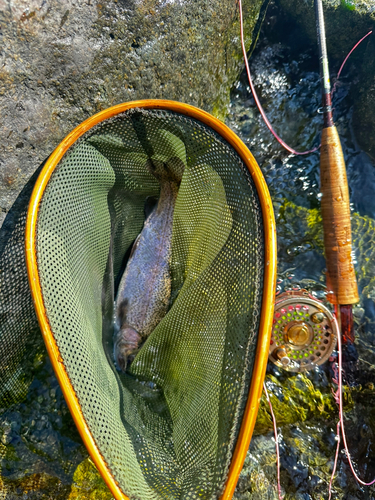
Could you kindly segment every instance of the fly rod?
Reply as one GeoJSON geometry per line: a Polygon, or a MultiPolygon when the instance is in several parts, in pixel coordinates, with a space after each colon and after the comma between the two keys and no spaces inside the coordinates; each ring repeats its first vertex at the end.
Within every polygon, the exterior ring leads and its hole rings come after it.
{"type": "Polygon", "coordinates": [[[324,234],[324,242],[327,272],[326,279],[328,293],[327,298],[335,307],[336,314],[344,343],[354,343],[354,337],[352,311],[352,305],[359,301],[356,279],[352,256],[352,248],[349,194],[344,157],[338,133],[333,121],[330,83],[322,0],[314,0],[320,65],[324,127],[322,131],[320,160],[321,206],[324,234]]]}
{"type": "MultiPolygon", "coordinates": [[[[327,299],[334,305],[337,318],[344,344],[354,343],[354,336],[352,310],[352,305],[359,301],[352,255],[349,195],[344,158],[338,133],[333,121],[331,91],[325,33],[322,0],[314,0],[319,51],[324,123],[324,127],[322,131],[320,166],[321,190],[322,195],[321,204],[324,232],[324,242],[327,271],[326,282],[328,292],[327,299]]],[[[287,145],[275,132],[264,111],[257,95],[251,75],[245,45],[243,30],[243,22],[242,1],[238,0],[240,15],[240,27],[241,43],[246,70],[253,97],[265,123],[278,142],[289,152],[296,155],[304,155],[317,151],[320,146],[314,148],[310,150],[300,152],[287,145]]],[[[354,46],[345,59],[339,71],[339,76],[344,65],[350,55],[363,40],[373,32],[371,31],[354,46]]]]}

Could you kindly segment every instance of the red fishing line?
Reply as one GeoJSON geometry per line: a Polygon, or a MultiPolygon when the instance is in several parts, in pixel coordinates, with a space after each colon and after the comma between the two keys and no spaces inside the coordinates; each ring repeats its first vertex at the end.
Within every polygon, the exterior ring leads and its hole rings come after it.
{"type": "Polygon", "coordinates": [[[370,482],[366,482],[360,479],[355,470],[352,461],[348,447],[345,430],[344,423],[343,408],[342,385],[342,344],[341,337],[342,336],[338,335],[338,375],[339,409],[339,422],[341,426],[341,432],[342,436],[347,458],[352,472],[356,480],[361,484],[365,486],[372,486],[375,482],[375,478],[370,482]]]}
{"type": "MultiPolygon", "coordinates": [[[[332,489],[332,484],[337,467],[340,445],[340,429],[342,436],[346,455],[352,472],[356,480],[361,484],[366,486],[370,486],[375,483],[375,478],[372,482],[367,483],[360,479],[355,471],[350,455],[347,443],[344,425],[343,409],[342,386],[342,349],[341,336],[339,333],[338,338],[338,369],[337,377],[338,389],[334,396],[339,408],[339,420],[337,424],[337,437],[336,435],[337,444],[333,469],[329,485],[329,500],[331,499],[332,489]]],[[[243,20],[242,1],[238,0],[240,16],[240,30],[241,44],[249,83],[255,102],[264,121],[270,131],[278,142],[289,152],[296,155],[305,155],[317,151],[321,145],[310,150],[302,152],[298,152],[286,144],[275,132],[264,111],[256,92],[252,79],[248,62],[244,39],[243,28],[243,20]]],[[[272,418],[275,438],[278,494],[279,500],[284,500],[281,493],[280,472],[280,458],[277,427],[276,420],[265,383],[264,382],[263,386],[267,401],[269,405],[272,418]]],[[[336,81],[331,92],[331,97],[336,88],[337,82],[348,59],[353,52],[359,45],[364,40],[373,32],[371,30],[355,44],[344,60],[337,75],[336,81]]]]}
{"type": "MultiPolygon", "coordinates": [[[[243,21],[242,0],[238,0],[240,16],[240,33],[241,43],[244,59],[246,70],[251,91],[259,111],[266,125],[272,134],[279,143],[289,152],[295,155],[306,155],[315,152],[319,149],[321,145],[318,146],[310,150],[299,152],[295,150],[286,144],[278,135],[274,130],[265,113],[256,92],[252,79],[248,62],[245,44],[244,40],[243,25],[243,21]]],[[[339,70],[331,95],[332,95],[335,89],[338,80],[344,66],[348,59],[352,53],[364,39],[372,33],[372,31],[370,31],[353,47],[346,57],[339,70]]]]}
{"type": "Polygon", "coordinates": [[[279,500],[283,500],[282,494],[281,492],[280,469],[280,455],[279,450],[278,435],[275,415],[274,414],[273,409],[268,393],[265,382],[263,383],[263,387],[266,397],[267,401],[269,405],[273,423],[274,432],[275,440],[276,456],[277,474],[277,478],[278,494],[279,500]]]}

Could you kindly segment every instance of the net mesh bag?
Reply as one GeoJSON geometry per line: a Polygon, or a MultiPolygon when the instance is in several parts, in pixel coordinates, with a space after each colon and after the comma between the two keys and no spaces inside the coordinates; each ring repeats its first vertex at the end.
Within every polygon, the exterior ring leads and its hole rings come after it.
{"type": "Polygon", "coordinates": [[[73,388],[85,420],[105,465],[123,493],[133,499],[217,499],[223,491],[239,431],[251,381],[260,319],[264,268],[264,236],[260,203],[251,175],[236,151],[214,130],[195,119],[172,111],[133,108],[93,127],[71,146],[53,171],[40,202],[36,227],[36,254],[39,279],[47,319],[65,371],[73,388]],[[145,222],[145,209],[159,197],[160,183],[147,166],[151,161],[168,165],[170,177],[179,177],[179,189],[174,206],[170,263],[171,288],[167,312],[144,342],[125,372],[119,371],[114,359],[114,304],[121,277],[127,265],[133,242],[141,232],[145,222]]]}

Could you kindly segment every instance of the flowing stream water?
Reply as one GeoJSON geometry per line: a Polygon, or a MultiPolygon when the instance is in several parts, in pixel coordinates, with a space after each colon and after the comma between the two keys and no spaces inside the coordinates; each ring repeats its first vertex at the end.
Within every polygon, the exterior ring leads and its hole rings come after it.
{"type": "MultiPolygon", "coordinates": [[[[227,123],[249,147],[265,175],[273,201],[278,231],[278,286],[280,290],[295,286],[306,287],[319,298],[324,298],[325,266],[319,222],[319,152],[300,157],[289,154],[278,145],[264,124],[251,96],[245,73],[233,90],[227,123]]],[[[354,62],[350,60],[334,96],[335,120],[341,139],[345,157],[352,205],[355,253],[362,300],[354,309],[357,338],[358,361],[354,369],[355,379],[345,393],[345,404],[349,442],[353,457],[363,479],[370,480],[375,474],[375,254],[373,241],[375,225],[375,163],[357,146],[352,129],[352,104],[349,90],[356,77],[356,66],[360,61],[360,47],[354,62]]],[[[1,473],[8,492],[6,499],[21,498],[69,498],[74,470],[88,456],[72,420],[46,354],[42,348],[33,361],[34,380],[28,390],[28,395],[1,416],[0,457],[1,473]]],[[[281,458],[281,474],[282,490],[286,499],[328,499],[328,486],[336,447],[335,432],[338,413],[331,391],[331,376],[328,366],[300,375],[283,372],[270,364],[266,380],[278,421],[281,458]]],[[[286,31],[279,11],[270,9],[256,50],[250,60],[254,81],[268,116],[279,135],[295,149],[304,150],[319,145],[322,117],[318,112],[321,100],[316,48],[312,46],[301,36],[292,36],[289,25],[286,31]]],[[[235,494],[235,499],[277,499],[275,446],[267,404],[262,400],[256,429],[235,494]]],[[[333,499],[375,499],[375,488],[360,487],[351,475],[344,453],[340,452],[337,475],[333,485],[333,499]]],[[[103,487],[95,498],[111,498],[103,487]]],[[[338,62],[331,66],[332,75],[338,67],[338,62]]]]}
{"type": "MultiPolygon", "coordinates": [[[[319,226],[319,152],[303,156],[292,156],[276,142],[264,123],[251,95],[245,71],[232,92],[228,124],[241,138],[253,153],[267,181],[275,210],[278,238],[278,289],[283,290],[295,287],[307,288],[319,298],[324,300],[325,278],[325,263],[319,226]]],[[[352,367],[354,372],[350,388],[345,391],[346,424],[352,456],[362,479],[369,481],[375,477],[374,417],[375,413],[374,370],[375,335],[374,312],[374,253],[373,236],[375,212],[375,164],[358,146],[352,130],[352,106],[350,88],[356,77],[356,64],[360,64],[361,47],[354,61],[350,59],[333,97],[334,118],[341,140],[346,163],[353,219],[353,237],[361,300],[354,308],[358,360],[352,367]]],[[[331,380],[329,362],[321,367],[301,375],[287,373],[269,364],[266,381],[278,417],[282,491],[286,499],[328,499],[328,488],[336,447],[337,407],[330,392],[331,380]]],[[[321,95],[317,49],[299,34],[295,25],[284,26],[281,13],[271,5],[260,36],[260,41],[249,62],[254,82],[266,113],[279,136],[295,150],[304,151],[319,145],[323,121],[320,113],[321,95]]],[[[253,437],[235,495],[236,499],[277,499],[276,458],[273,431],[265,432],[253,437]]],[[[348,499],[375,499],[375,487],[361,487],[352,477],[344,451],[340,451],[336,478],[333,484],[333,498],[348,499]]],[[[331,75],[340,67],[337,62],[331,66],[331,75]]],[[[267,413],[266,402],[262,401],[260,409],[267,413]]],[[[255,432],[260,429],[261,414],[255,432]]]]}

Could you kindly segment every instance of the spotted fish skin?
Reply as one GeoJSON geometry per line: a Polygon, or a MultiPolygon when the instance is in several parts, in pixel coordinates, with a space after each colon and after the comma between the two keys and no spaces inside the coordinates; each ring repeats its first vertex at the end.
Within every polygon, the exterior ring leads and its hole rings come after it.
{"type": "Polygon", "coordinates": [[[173,213],[178,192],[179,180],[168,177],[168,167],[164,164],[152,164],[148,165],[152,172],[158,179],[161,186],[159,199],[156,207],[146,220],[142,231],[135,242],[123,276],[120,283],[115,305],[116,327],[114,347],[114,355],[117,366],[121,371],[125,371],[128,365],[134,358],[140,346],[150,334],[165,315],[168,308],[171,292],[171,278],[170,271],[173,213]]]}

